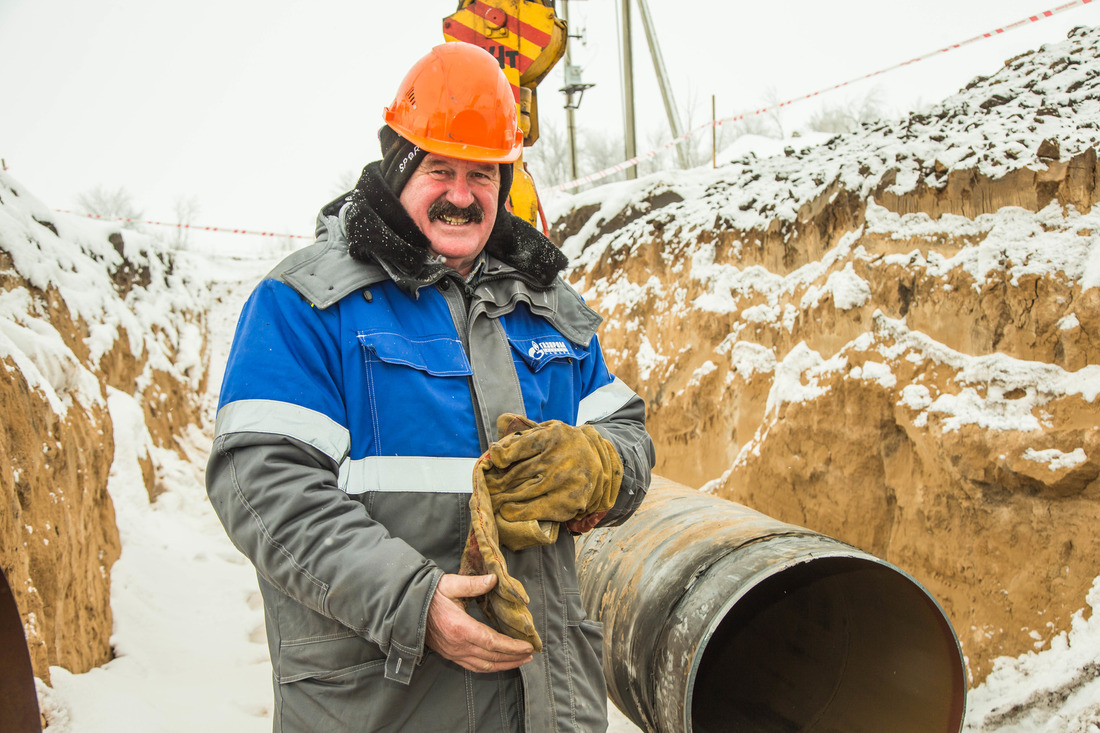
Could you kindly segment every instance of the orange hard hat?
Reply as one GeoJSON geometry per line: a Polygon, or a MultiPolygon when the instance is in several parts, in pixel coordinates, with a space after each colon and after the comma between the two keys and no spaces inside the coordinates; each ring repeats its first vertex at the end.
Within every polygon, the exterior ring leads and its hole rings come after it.
{"type": "Polygon", "coordinates": [[[384,121],[403,137],[426,151],[455,158],[492,163],[511,163],[519,157],[523,147],[523,134],[518,124],[516,104],[512,88],[495,58],[482,48],[465,42],[452,42],[436,46],[413,66],[402,81],[392,104],[385,108],[384,121]]]}

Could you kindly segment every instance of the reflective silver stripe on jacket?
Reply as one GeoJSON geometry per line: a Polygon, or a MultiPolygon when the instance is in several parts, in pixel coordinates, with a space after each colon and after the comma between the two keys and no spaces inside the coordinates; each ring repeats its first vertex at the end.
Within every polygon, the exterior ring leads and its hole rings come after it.
{"type": "Polygon", "coordinates": [[[449,458],[414,456],[375,456],[354,460],[345,460],[350,450],[350,432],[320,412],[284,402],[258,399],[236,401],[226,405],[219,411],[216,422],[216,435],[245,432],[256,432],[284,435],[308,444],[321,451],[340,464],[339,487],[349,494],[360,494],[369,491],[454,493],[470,493],[472,489],[472,471],[477,458],[449,458]]]}
{"type": "Polygon", "coordinates": [[[358,494],[370,491],[389,492],[458,493],[470,494],[472,490],[472,474],[477,458],[406,456],[372,456],[361,459],[346,461],[340,468],[339,487],[349,494],[358,494]]]}
{"type": "Polygon", "coordinates": [[[606,418],[613,414],[637,395],[624,382],[616,378],[608,384],[596,390],[581,400],[578,408],[577,425],[597,422],[606,418]]]}
{"type": "Polygon", "coordinates": [[[322,413],[290,403],[274,400],[250,399],[235,401],[225,405],[218,412],[215,428],[215,435],[250,432],[286,435],[309,445],[324,453],[339,464],[350,452],[350,433],[347,428],[334,421],[322,413]]]}

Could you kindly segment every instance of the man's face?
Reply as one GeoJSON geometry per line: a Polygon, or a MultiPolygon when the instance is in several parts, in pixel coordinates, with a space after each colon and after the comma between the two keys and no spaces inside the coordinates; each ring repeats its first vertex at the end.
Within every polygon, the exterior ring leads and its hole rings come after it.
{"type": "Polygon", "coordinates": [[[412,219],[429,240],[433,251],[444,258],[445,263],[463,275],[467,274],[486,243],[495,223],[499,195],[500,177],[498,164],[469,161],[429,153],[424,158],[400,194],[400,201],[412,219]]]}

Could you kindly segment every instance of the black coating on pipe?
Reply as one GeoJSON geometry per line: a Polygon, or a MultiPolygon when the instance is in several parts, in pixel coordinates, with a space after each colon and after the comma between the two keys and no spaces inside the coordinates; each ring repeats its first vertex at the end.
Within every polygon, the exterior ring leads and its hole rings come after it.
{"type": "Polygon", "coordinates": [[[610,697],[641,729],[663,733],[739,731],[758,733],[959,733],[965,704],[965,672],[957,638],[939,604],[916,580],[892,565],[841,542],[658,478],[639,512],[620,527],[589,533],[577,549],[582,597],[588,614],[605,625],[604,667],[610,697]]]}

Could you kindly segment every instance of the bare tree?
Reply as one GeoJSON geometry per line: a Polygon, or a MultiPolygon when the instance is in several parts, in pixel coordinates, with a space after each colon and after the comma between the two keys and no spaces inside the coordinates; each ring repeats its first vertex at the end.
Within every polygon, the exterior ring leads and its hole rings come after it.
{"type": "MultiPolygon", "coordinates": [[[[662,151],[651,157],[643,157],[638,164],[638,173],[640,177],[659,171],[678,167],[675,157],[675,150],[670,148],[662,151]]],[[[659,125],[650,130],[646,137],[645,146],[642,153],[659,149],[669,141],[671,136],[666,126],[659,125]]]]}
{"type": "Polygon", "coordinates": [[[830,105],[823,106],[811,116],[807,124],[808,130],[826,133],[842,133],[855,131],[861,123],[879,120],[885,113],[882,90],[879,86],[875,86],[865,96],[830,105]]]}
{"type": "Polygon", "coordinates": [[[84,213],[108,220],[130,220],[120,222],[121,227],[137,230],[141,229],[138,221],[143,218],[143,211],[137,207],[132,196],[123,186],[113,190],[101,185],[98,185],[78,195],[77,200],[77,206],[84,213]]]}
{"type": "MultiPolygon", "coordinates": [[[[625,156],[623,144],[621,137],[604,132],[589,130],[584,130],[580,136],[581,140],[581,148],[578,152],[581,170],[587,173],[591,173],[601,171],[623,161],[625,156]]],[[[619,172],[600,180],[599,184],[625,179],[625,173],[619,172]]]]}
{"type": "Polygon", "coordinates": [[[175,199],[174,210],[177,226],[171,242],[172,246],[177,249],[183,249],[189,246],[191,242],[191,233],[189,227],[196,223],[201,208],[197,197],[180,195],[175,199]]]}
{"type": "MultiPolygon", "coordinates": [[[[705,122],[711,121],[711,107],[709,97],[703,99],[689,83],[687,90],[687,103],[682,110],[682,119],[684,123],[684,133],[691,131],[705,122]]],[[[701,131],[681,142],[680,146],[686,150],[688,160],[691,167],[695,167],[710,161],[711,153],[711,135],[709,130],[701,131]]]]}
{"type": "Polygon", "coordinates": [[[767,110],[760,115],[754,115],[758,118],[762,118],[770,123],[775,133],[767,136],[774,137],[781,139],[785,138],[783,123],[783,114],[781,105],[783,101],[775,87],[769,87],[766,92],[763,98],[763,107],[767,110]]]}
{"type": "Polygon", "coordinates": [[[733,140],[744,135],[755,135],[763,137],[780,138],[780,131],[777,130],[772,120],[761,115],[750,114],[731,127],[731,135],[733,140]]]}
{"type": "MultiPolygon", "coordinates": [[[[654,156],[645,158],[639,162],[639,174],[644,175],[663,170],[674,170],[680,168],[680,159],[678,149],[684,150],[689,167],[696,167],[710,160],[710,131],[700,131],[672,146],[664,148],[672,139],[672,133],[663,117],[661,122],[655,125],[646,136],[645,148],[644,152],[659,150],[654,156]]],[[[688,133],[710,118],[709,98],[706,105],[690,85],[687,90],[686,103],[680,108],[680,119],[683,133],[688,133]]]]}
{"type": "Polygon", "coordinates": [[[555,125],[540,119],[539,126],[539,137],[533,145],[524,149],[523,156],[528,168],[538,187],[551,186],[567,182],[571,177],[569,142],[567,131],[555,125]]]}
{"type": "Polygon", "coordinates": [[[336,179],[332,188],[331,193],[334,198],[355,188],[360,176],[361,171],[354,169],[345,169],[336,179]]]}

